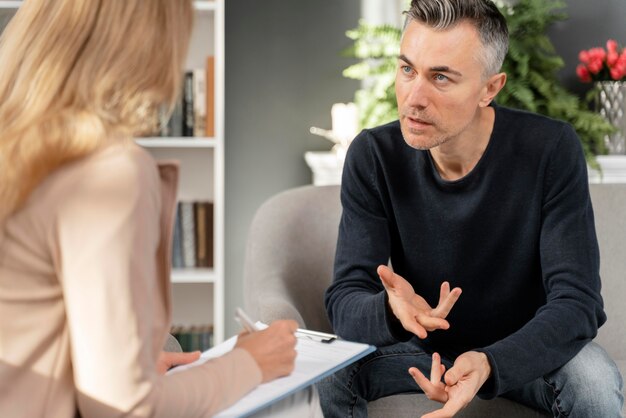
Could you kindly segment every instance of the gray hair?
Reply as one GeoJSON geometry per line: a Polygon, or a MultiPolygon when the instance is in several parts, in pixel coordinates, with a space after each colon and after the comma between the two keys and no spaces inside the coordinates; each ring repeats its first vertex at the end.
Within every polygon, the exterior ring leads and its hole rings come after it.
{"type": "Polygon", "coordinates": [[[484,76],[488,77],[500,71],[508,49],[509,38],[506,20],[494,3],[489,0],[412,0],[409,10],[404,12],[407,16],[405,24],[405,29],[411,21],[417,21],[437,30],[443,30],[451,28],[461,21],[468,21],[474,26],[484,47],[478,57],[484,66],[484,76]]]}

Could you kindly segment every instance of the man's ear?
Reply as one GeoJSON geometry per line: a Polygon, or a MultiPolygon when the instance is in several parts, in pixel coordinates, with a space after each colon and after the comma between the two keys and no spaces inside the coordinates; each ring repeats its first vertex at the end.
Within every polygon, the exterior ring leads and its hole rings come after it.
{"type": "Polygon", "coordinates": [[[506,73],[501,72],[492,76],[488,79],[484,89],[484,93],[482,98],[479,103],[479,107],[485,107],[489,105],[494,98],[500,91],[506,83],[507,78],[506,73]]]}

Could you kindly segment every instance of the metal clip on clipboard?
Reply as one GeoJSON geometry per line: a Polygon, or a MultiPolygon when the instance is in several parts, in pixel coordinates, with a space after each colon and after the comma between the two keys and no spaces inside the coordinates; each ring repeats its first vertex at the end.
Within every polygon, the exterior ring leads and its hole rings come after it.
{"type": "Polygon", "coordinates": [[[308,330],[298,328],[295,334],[297,338],[304,338],[315,341],[323,343],[330,343],[338,338],[337,335],[308,330]]]}

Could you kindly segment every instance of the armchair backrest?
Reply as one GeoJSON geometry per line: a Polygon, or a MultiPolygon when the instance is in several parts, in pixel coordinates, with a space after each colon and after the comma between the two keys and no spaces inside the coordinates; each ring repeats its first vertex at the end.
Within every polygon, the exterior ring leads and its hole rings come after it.
{"type": "Polygon", "coordinates": [[[282,192],[270,198],[260,207],[253,218],[248,236],[244,269],[244,302],[250,313],[264,322],[287,318],[299,320],[301,327],[328,332],[332,331],[325,312],[323,298],[324,292],[331,282],[341,208],[339,196],[339,186],[305,186],[282,192]]]}
{"type": "Polygon", "coordinates": [[[590,189],[600,252],[600,272],[602,283],[602,293],[608,318],[606,324],[600,328],[596,341],[600,343],[615,360],[626,361],[626,332],[624,328],[626,321],[626,184],[591,184],[590,189]]]}

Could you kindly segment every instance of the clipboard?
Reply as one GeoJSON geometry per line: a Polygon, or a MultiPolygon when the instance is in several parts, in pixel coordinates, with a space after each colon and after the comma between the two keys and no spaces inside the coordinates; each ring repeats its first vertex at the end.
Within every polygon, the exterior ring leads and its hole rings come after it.
{"type": "MultiPolygon", "coordinates": [[[[371,345],[340,340],[334,335],[301,329],[296,332],[297,338],[295,368],[291,374],[260,385],[254,389],[234,404],[214,416],[216,418],[223,418],[246,417],[292,394],[313,384],[373,352],[376,348],[371,345]]],[[[167,372],[169,374],[176,373],[227,353],[235,346],[237,335],[202,353],[199,360],[190,364],[177,367],[167,372]]],[[[264,328],[268,325],[257,322],[258,328],[264,328]]]]}

